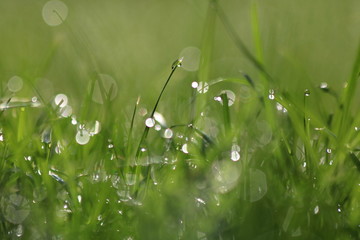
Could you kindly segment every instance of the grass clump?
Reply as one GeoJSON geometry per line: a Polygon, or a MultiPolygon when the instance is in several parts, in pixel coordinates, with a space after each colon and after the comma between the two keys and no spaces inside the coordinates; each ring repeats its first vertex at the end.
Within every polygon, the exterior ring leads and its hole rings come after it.
{"type": "MultiPolygon", "coordinates": [[[[251,13],[255,50],[255,56],[241,37],[218,1],[212,0],[208,5],[203,32],[202,51],[198,72],[187,75],[181,72],[181,63],[187,61],[186,56],[177,60],[164,70],[171,71],[162,89],[155,87],[147,91],[158,93],[155,104],[148,104],[147,97],[135,99],[131,94],[124,96],[125,102],[114,102],[118,84],[110,76],[102,74],[103,68],[87,45],[78,50],[88,64],[81,69],[89,80],[80,102],[70,101],[75,98],[60,93],[47,100],[46,92],[39,87],[33,73],[27,72],[20,78],[32,99],[19,98],[13,88],[1,88],[2,99],[0,118],[0,236],[4,239],[261,239],[359,239],[360,207],[359,113],[354,106],[360,67],[360,47],[357,52],[349,79],[344,76],[346,87],[338,91],[325,82],[318,86],[298,89],[293,93],[282,87],[267,67],[262,46],[258,6],[253,3],[251,13]],[[230,76],[217,75],[212,79],[212,69],[216,46],[216,32],[220,29],[225,30],[236,50],[249,61],[249,69],[230,76]],[[328,99],[336,103],[329,109],[321,107],[319,112],[316,106],[328,99]]],[[[55,46],[46,62],[39,70],[44,76],[52,64],[55,46]]],[[[67,26],[75,47],[81,44],[80,38],[67,26]]]]}

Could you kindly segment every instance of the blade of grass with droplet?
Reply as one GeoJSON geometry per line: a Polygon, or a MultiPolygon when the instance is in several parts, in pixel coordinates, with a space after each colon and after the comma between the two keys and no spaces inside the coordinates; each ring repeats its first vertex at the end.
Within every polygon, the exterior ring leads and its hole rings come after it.
{"type": "Polygon", "coordinates": [[[230,131],[231,127],[230,115],[229,106],[229,102],[228,97],[226,93],[224,93],[220,96],[222,100],[223,115],[224,123],[225,130],[225,135],[227,135],[226,133],[228,133],[230,131]]]}

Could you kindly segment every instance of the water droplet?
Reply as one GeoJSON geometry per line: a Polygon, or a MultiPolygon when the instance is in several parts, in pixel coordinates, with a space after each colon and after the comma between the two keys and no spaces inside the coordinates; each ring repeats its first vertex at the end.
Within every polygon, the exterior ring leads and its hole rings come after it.
{"type": "Polygon", "coordinates": [[[75,138],[76,138],[76,142],[81,145],[84,145],[88,143],[90,139],[90,135],[87,130],[83,129],[82,129],[78,131],[75,138]]]}
{"type": "Polygon", "coordinates": [[[140,108],[138,112],[141,117],[142,115],[142,117],[146,115],[147,113],[147,109],[145,108],[140,108]]]}
{"type": "Polygon", "coordinates": [[[78,202],[81,203],[82,201],[82,197],[83,196],[79,195],[77,197],[78,202]]]}
{"type": "Polygon", "coordinates": [[[156,131],[160,131],[161,130],[161,126],[158,124],[156,124],[154,128],[156,131]]]}
{"type": "Polygon", "coordinates": [[[65,117],[70,117],[72,113],[72,107],[68,105],[67,105],[63,107],[61,108],[60,108],[59,112],[61,117],[67,118],[65,117]]]}
{"type": "Polygon", "coordinates": [[[42,133],[41,140],[43,143],[50,144],[51,142],[52,134],[52,130],[50,128],[46,128],[42,133]]]}
{"type": "Polygon", "coordinates": [[[198,207],[201,205],[199,204],[206,205],[206,203],[203,199],[199,198],[195,198],[195,200],[198,204],[198,207]]]}
{"type": "Polygon", "coordinates": [[[1,128],[0,131],[0,142],[3,142],[4,140],[4,136],[1,128]]]}
{"type": "Polygon", "coordinates": [[[146,152],[147,151],[146,148],[141,148],[141,152],[146,152]]]}
{"type": "Polygon", "coordinates": [[[90,136],[93,136],[97,134],[101,131],[101,124],[100,122],[96,120],[92,126],[90,128],[89,132],[90,136]]]}
{"type": "Polygon", "coordinates": [[[304,91],[304,95],[306,96],[310,96],[310,91],[311,90],[307,89],[304,91]]]}
{"type": "Polygon", "coordinates": [[[76,117],[73,115],[71,118],[71,123],[72,125],[76,125],[77,123],[76,117]]]}
{"type": "Polygon", "coordinates": [[[50,26],[57,26],[61,24],[67,17],[68,13],[68,7],[62,1],[56,0],[51,0],[46,3],[43,7],[42,12],[42,16],[46,24],[50,26]]]}
{"type": "Polygon", "coordinates": [[[17,76],[14,76],[10,78],[7,84],[8,89],[12,92],[17,92],[21,90],[23,86],[23,81],[21,77],[17,76]]]}
{"type": "Polygon", "coordinates": [[[198,85],[197,89],[198,93],[204,94],[204,93],[208,92],[209,88],[209,84],[206,82],[199,82],[198,85]]]}
{"type": "Polygon", "coordinates": [[[223,100],[221,96],[224,94],[225,94],[228,100],[228,106],[232,106],[234,104],[236,96],[235,98],[235,96],[234,92],[230,90],[224,90],[220,92],[219,96],[214,98],[214,100],[220,102],[222,104],[223,104],[223,100]]]}
{"type": "Polygon", "coordinates": [[[198,48],[190,46],[185,48],[181,51],[180,56],[183,56],[182,68],[186,70],[187,71],[197,71],[199,67],[201,51],[198,48]]]}
{"type": "Polygon", "coordinates": [[[114,148],[114,145],[113,144],[109,144],[108,147],[110,149],[114,148]]]}
{"type": "Polygon", "coordinates": [[[94,84],[94,88],[92,98],[93,101],[97,103],[102,104],[104,103],[104,99],[107,100],[112,101],[116,96],[118,91],[118,87],[116,82],[110,75],[104,74],[99,74],[98,78],[95,82],[94,84]]]}
{"type": "Polygon", "coordinates": [[[236,161],[240,160],[240,153],[237,151],[231,151],[231,159],[232,161],[236,161]]]}
{"type": "Polygon", "coordinates": [[[173,131],[169,128],[167,128],[164,132],[164,138],[165,138],[169,139],[173,137],[173,131]]]}
{"type": "Polygon", "coordinates": [[[191,87],[195,89],[197,89],[199,85],[199,83],[195,81],[191,83],[191,87]]]}
{"type": "Polygon", "coordinates": [[[32,157],[30,156],[26,156],[23,158],[27,161],[31,161],[32,159],[32,157]]]}
{"type": "Polygon", "coordinates": [[[186,154],[190,153],[188,151],[188,145],[186,144],[184,144],[181,149],[182,152],[186,154]]]}
{"type": "Polygon", "coordinates": [[[327,147],[326,151],[329,155],[330,154],[332,153],[332,149],[328,148],[327,147]]]}
{"type": "Polygon", "coordinates": [[[257,169],[251,169],[250,172],[250,202],[254,202],[259,200],[263,198],[267,192],[267,183],[266,176],[261,170],[257,169]]]}
{"type": "Polygon", "coordinates": [[[68,97],[64,94],[57,94],[54,99],[55,104],[61,108],[64,108],[68,103],[68,97]]]}
{"type": "Polygon", "coordinates": [[[154,127],[155,123],[155,120],[152,118],[147,118],[145,121],[145,125],[150,128],[154,127]]]}
{"type": "Polygon", "coordinates": [[[174,61],[172,65],[172,69],[175,69],[177,67],[181,67],[182,66],[183,58],[184,57],[180,57],[180,58],[174,61]]]}
{"type": "Polygon", "coordinates": [[[271,100],[274,100],[275,98],[275,93],[274,89],[270,89],[269,92],[268,98],[271,100]]]}
{"type": "Polygon", "coordinates": [[[314,214],[318,214],[319,212],[319,206],[316,206],[314,209],[314,214]]]}
{"type": "Polygon", "coordinates": [[[328,83],[326,82],[322,82],[320,85],[321,90],[322,89],[324,89],[328,88],[328,83]]]}
{"type": "Polygon", "coordinates": [[[23,232],[23,227],[20,223],[16,228],[15,230],[15,234],[17,237],[21,237],[22,236],[24,231],[23,232]]]}
{"type": "Polygon", "coordinates": [[[238,164],[234,162],[230,161],[226,161],[225,160],[221,161],[217,161],[213,163],[212,168],[212,180],[211,178],[212,185],[214,189],[217,193],[223,193],[221,194],[228,192],[234,188],[236,186],[240,176],[240,169],[238,164]]]}
{"type": "Polygon", "coordinates": [[[2,197],[0,202],[0,206],[3,214],[3,217],[8,221],[14,224],[19,224],[23,222],[28,216],[30,212],[30,208],[28,200],[22,196],[18,194],[10,194],[12,195],[2,197]]]}

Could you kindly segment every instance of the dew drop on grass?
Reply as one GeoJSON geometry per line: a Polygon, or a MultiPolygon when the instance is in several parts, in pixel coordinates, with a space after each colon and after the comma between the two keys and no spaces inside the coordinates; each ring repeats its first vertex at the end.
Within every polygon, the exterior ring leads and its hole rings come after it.
{"type": "Polygon", "coordinates": [[[82,129],[78,131],[75,138],[76,138],[76,142],[81,145],[84,145],[88,143],[90,139],[90,135],[87,130],[83,129],[82,129]]]}
{"type": "Polygon", "coordinates": [[[271,90],[270,88],[268,97],[270,100],[274,100],[275,98],[275,92],[272,88],[271,90]]]}
{"type": "Polygon", "coordinates": [[[237,184],[240,176],[240,169],[238,164],[234,162],[230,161],[226,161],[225,160],[221,161],[217,161],[213,163],[212,168],[211,180],[212,186],[215,191],[215,192],[223,194],[228,192],[234,188],[237,184]]]}
{"type": "Polygon", "coordinates": [[[8,90],[9,88],[9,91],[13,92],[17,92],[21,90],[23,86],[23,81],[21,77],[18,76],[14,76],[10,78],[7,84],[8,90]]]}
{"type": "Polygon", "coordinates": [[[323,89],[327,89],[328,87],[328,83],[327,82],[323,82],[320,84],[320,88],[323,89]]]}
{"type": "Polygon", "coordinates": [[[72,107],[68,105],[65,106],[61,108],[60,108],[59,112],[61,117],[66,118],[71,116],[72,112],[72,107]]]}
{"type": "Polygon", "coordinates": [[[91,137],[92,136],[93,136],[99,133],[101,129],[101,125],[99,121],[96,120],[95,122],[91,127],[89,131],[91,137]]]}
{"type": "Polygon", "coordinates": [[[71,123],[72,125],[76,125],[77,123],[76,117],[74,116],[72,116],[71,119],[71,123]]]}
{"type": "Polygon", "coordinates": [[[173,131],[169,128],[167,128],[164,132],[164,138],[169,139],[173,137],[173,131]]]}
{"type": "Polygon", "coordinates": [[[310,91],[311,90],[307,89],[304,91],[304,94],[306,97],[310,96],[310,91]]]}
{"type": "Polygon", "coordinates": [[[30,208],[28,200],[21,195],[17,194],[10,194],[12,195],[2,197],[0,202],[0,206],[3,214],[3,217],[8,221],[14,224],[19,224],[23,222],[28,216],[30,212],[30,208]]]}
{"type": "Polygon", "coordinates": [[[186,154],[190,153],[188,151],[188,144],[183,144],[185,145],[182,145],[181,151],[186,154]]]}
{"type": "Polygon", "coordinates": [[[59,106],[60,108],[64,108],[68,103],[68,97],[64,94],[57,94],[54,99],[55,105],[59,106]]]}
{"type": "Polygon", "coordinates": [[[228,106],[232,106],[234,104],[235,100],[236,96],[235,98],[235,93],[233,91],[229,90],[224,90],[220,92],[219,96],[215,97],[214,100],[220,102],[223,106],[223,100],[221,96],[224,94],[227,96],[228,102],[228,106]]]}
{"type": "Polygon", "coordinates": [[[231,151],[231,159],[232,161],[236,161],[240,160],[240,153],[237,151],[231,151]]]}
{"type": "Polygon", "coordinates": [[[160,131],[161,130],[161,126],[158,124],[156,124],[154,128],[156,131],[160,131]]]}
{"type": "Polygon", "coordinates": [[[199,85],[199,83],[195,81],[191,83],[191,87],[195,89],[197,89],[199,85]]]}
{"type": "Polygon", "coordinates": [[[77,197],[78,202],[81,203],[82,201],[82,197],[83,196],[79,195],[77,197]]]}
{"type": "Polygon", "coordinates": [[[181,51],[180,56],[183,56],[182,68],[186,70],[187,71],[197,71],[199,67],[201,51],[196,47],[194,47],[190,46],[185,48],[181,51]]]}
{"type": "Polygon", "coordinates": [[[314,214],[318,214],[319,212],[319,206],[317,205],[314,209],[314,214]]]}
{"type": "Polygon", "coordinates": [[[267,183],[266,176],[261,170],[257,169],[251,169],[250,172],[250,202],[254,202],[259,200],[264,197],[267,192],[267,183]]]}
{"type": "Polygon", "coordinates": [[[57,0],[51,0],[46,3],[43,7],[42,12],[42,16],[46,24],[50,26],[57,26],[61,24],[67,18],[68,12],[68,8],[64,2],[57,0]]]}
{"type": "Polygon", "coordinates": [[[209,84],[206,82],[199,82],[197,88],[198,93],[204,94],[204,93],[208,92],[209,88],[209,84]]]}
{"type": "Polygon", "coordinates": [[[155,122],[154,118],[147,118],[145,121],[145,125],[150,128],[154,127],[155,123],[155,122]]]}
{"type": "Polygon", "coordinates": [[[15,230],[15,234],[17,237],[21,237],[22,236],[24,231],[23,232],[23,227],[20,223],[16,228],[15,230]]]}

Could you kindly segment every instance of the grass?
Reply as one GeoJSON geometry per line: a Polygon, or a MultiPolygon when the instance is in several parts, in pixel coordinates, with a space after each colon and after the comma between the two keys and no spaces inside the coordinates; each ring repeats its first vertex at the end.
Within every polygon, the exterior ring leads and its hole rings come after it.
{"type": "MultiPolygon", "coordinates": [[[[102,44],[74,30],[74,26],[65,21],[58,30],[68,35],[70,48],[75,48],[78,55],[62,52],[67,49],[54,40],[41,54],[40,62],[35,71],[26,63],[17,65],[24,85],[20,92],[10,92],[7,87],[7,80],[1,84],[0,145],[0,239],[254,239],[359,239],[360,215],[360,161],[359,136],[360,116],[356,106],[360,64],[360,47],[353,49],[349,60],[344,60],[344,69],[352,69],[340,77],[348,86],[340,90],[332,88],[332,83],[319,85],[306,83],[294,91],[283,85],[272,66],[279,56],[268,56],[261,23],[261,2],[252,1],[249,8],[250,34],[239,30],[221,1],[212,0],[197,6],[204,9],[199,68],[197,72],[186,72],[181,69],[181,62],[188,60],[175,57],[166,64],[156,64],[159,71],[151,84],[142,81],[146,89],[132,94],[137,83],[118,81],[103,76],[104,71],[116,77],[119,73],[99,60],[99,53],[93,49],[102,44]],[[234,73],[222,75],[213,62],[218,59],[219,34],[222,30],[225,34],[227,47],[240,56],[244,68],[234,73]],[[59,100],[40,84],[49,83],[37,76],[55,76],[68,78],[56,92],[64,92],[69,96],[59,100]],[[93,103],[96,90],[100,95],[101,103],[93,103]],[[65,71],[61,68],[68,65],[66,58],[74,66],[65,71]],[[147,119],[154,121],[154,126],[144,124],[147,119]],[[78,77],[87,79],[77,86],[78,77]]],[[[0,71],[3,77],[13,65],[5,61],[0,71]]],[[[138,66],[125,65],[131,69],[146,70],[147,60],[138,66]]],[[[176,47],[179,39],[171,41],[176,47]]],[[[141,77],[148,79],[147,72],[141,77]]]]}

